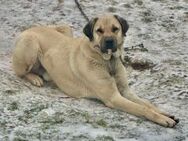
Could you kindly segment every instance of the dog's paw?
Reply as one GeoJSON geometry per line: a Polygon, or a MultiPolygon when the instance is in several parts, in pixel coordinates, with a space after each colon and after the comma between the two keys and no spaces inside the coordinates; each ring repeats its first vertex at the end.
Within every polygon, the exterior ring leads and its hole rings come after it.
{"type": "Polygon", "coordinates": [[[173,128],[179,121],[179,119],[169,118],[171,117],[162,116],[159,121],[160,121],[159,124],[161,124],[161,125],[166,127],[173,128]]]}
{"type": "Polygon", "coordinates": [[[32,84],[39,87],[43,86],[43,80],[39,77],[35,77],[37,78],[33,78],[31,82],[32,84]]]}
{"type": "Polygon", "coordinates": [[[160,113],[163,115],[168,117],[173,120],[177,123],[179,123],[179,119],[174,116],[175,115],[171,115],[166,113],[160,113]]]}
{"type": "Polygon", "coordinates": [[[34,85],[39,87],[43,86],[43,82],[42,78],[41,78],[37,75],[33,74],[29,73],[31,74],[28,74],[25,76],[27,80],[28,79],[29,82],[34,85]]]}
{"type": "Polygon", "coordinates": [[[172,115],[173,116],[169,116],[169,118],[173,119],[176,123],[179,123],[179,119],[172,115]]]}

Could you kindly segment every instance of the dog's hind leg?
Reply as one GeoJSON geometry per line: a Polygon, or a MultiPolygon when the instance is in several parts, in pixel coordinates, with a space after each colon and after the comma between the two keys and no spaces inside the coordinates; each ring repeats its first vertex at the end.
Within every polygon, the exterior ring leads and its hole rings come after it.
{"type": "Polygon", "coordinates": [[[56,30],[56,31],[65,35],[69,37],[73,37],[73,33],[72,28],[68,25],[64,24],[62,25],[49,25],[47,26],[56,30]]]}
{"type": "Polygon", "coordinates": [[[73,37],[73,32],[70,26],[66,25],[61,25],[63,26],[57,26],[55,27],[56,31],[57,31],[67,36],[72,37],[73,37]]]}
{"type": "Polygon", "coordinates": [[[43,85],[43,81],[41,77],[36,72],[38,71],[33,72],[34,68],[36,70],[39,68],[40,64],[38,60],[38,54],[40,50],[40,46],[35,36],[31,34],[22,34],[19,38],[16,43],[16,47],[13,54],[13,70],[15,71],[16,75],[20,77],[25,78],[31,83],[36,86],[40,86],[39,87],[43,85]]]}

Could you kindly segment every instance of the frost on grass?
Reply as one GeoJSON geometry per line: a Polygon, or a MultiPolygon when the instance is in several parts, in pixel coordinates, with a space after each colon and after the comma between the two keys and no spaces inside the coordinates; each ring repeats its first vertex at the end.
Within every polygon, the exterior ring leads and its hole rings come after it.
{"type": "Polygon", "coordinates": [[[161,108],[180,118],[180,123],[173,129],[165,128],[150,122],[144,119],[135,117],[120,111],[111,109],[106,107],[100,102],[95,100],[81,99],[74,99],[66,96],[53,84],[46,83],[43,88],[38,88],[21,79],[16,77],[11,68],[11,53],[14,46],[14,39],[20,32],[34,25],[47,25],[67,23],[73,27],[75,36],[82,35],[82,30],[86,22],[76,7],[73,0],[62,1],[36,0],[16,0],[12,1],[2,0],[0,2],[0,102],[0,141],[37,141],[41,140],[50,141],[66,140],[77,141],[79,140],[84,141],[149,141],[181,141],[188,140],[188,111],[186,110],[188,106],[188,55],[188,51],[187,47],[188,41],[188,29],[187,25],[188,17],[187,6],[188,4],[186,0],[173,1],[169,0],[150,0],[146,1],[138,0],[129,0],[125,1],[117,0],[95,0],[97,1],[83,0],[80,1],[84,10],[90,18],[94,17],[105,12],[111,12],[115,14],[119,14],[127,20],[130,26],[124,45],[126,47],[130,47],[142,43],[148,51],[144,52],[136,50],[127,52],[125,50],[125,59],[128,59],[125,64],[129,73],[129,82],[132,89],[140,96],[149,100],[161,108]]]}

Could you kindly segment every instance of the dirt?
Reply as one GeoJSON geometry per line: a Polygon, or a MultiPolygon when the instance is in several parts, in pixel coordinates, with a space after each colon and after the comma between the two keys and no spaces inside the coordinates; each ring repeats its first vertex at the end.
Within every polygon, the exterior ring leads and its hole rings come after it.
{"type": "Polygon", "coordinates": [[[142,64],[149,63],[144,69],[137,69],[126,66],[129,72],[129,82],[132,89],[140,96],[151,101],[162,109],[170,113],[175,115],[180,119],[180,123],[173,129],[162,127],[144,119],[133,116],[123,112],[105,107],[100,101],[87,99],[76,99],[65,96],[54,84],[46,83],[44,87],[40,88],[35,87],[24,80],[16,77],[11,67],[11,56],[16,36],[24,30],[34,25],[61,24],[66,23],[72,26],[75,36],[81,36],[83,27],[87,23],[76,6],[73,0],[56,1],[42,0],[0,0],[0,141],[37,141],[41,140],[50,141],[56,141],[60,140],[71,141],[159,141],[188,141],[188,64],[188,23],[188,0],[128,0],[124,1],[118,0],[97,0],[93,1],[87,0],[79,0],[84,10],[90,18],[94,17],[105,12],[111,12],[126,18],[130,26],[125,42],[124,47],[130,47],[142,43],[148,51],[143,52],[138,50],[130,51],[125,51],[125,56],[129,56],[139,68],[144,66],[139,66],[138,61],[142,64]]]}

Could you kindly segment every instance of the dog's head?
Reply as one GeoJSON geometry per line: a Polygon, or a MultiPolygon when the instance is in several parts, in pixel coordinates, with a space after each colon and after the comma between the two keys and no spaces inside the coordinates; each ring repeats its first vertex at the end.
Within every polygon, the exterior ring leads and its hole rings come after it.
{"type": "Polygon", "coordinates": [[[119,57],[122,49],[122,45],[124,40],[124,36],[126,36],[126,33],[129,27],[128,24],[126,20],[116,15],[106,15],[108,16],[103,16],[96,18],[92,19],[84,28],[83,30],[84,34],[88,37],[93,46],[103,57],[103,58],[107,60],[111,58],[111,55],[114,55],[115,57],[119,57]]]}

